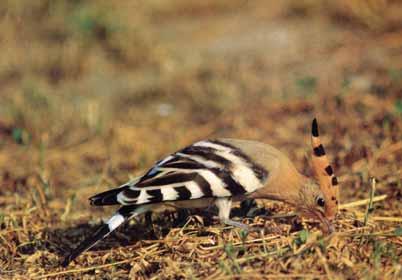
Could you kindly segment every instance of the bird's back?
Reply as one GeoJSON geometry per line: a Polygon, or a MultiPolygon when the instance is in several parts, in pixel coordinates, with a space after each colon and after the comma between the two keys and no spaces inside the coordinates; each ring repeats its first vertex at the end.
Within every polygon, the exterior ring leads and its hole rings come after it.
{"type": "Polygon", "coordinates": [[[179,201],[206,198],[238,196],[252,193],[264,186],[271,175],[277,168],[281,158],[286,158],[280,151],[269,145],[254,141],[223,138],[223,139],[199,141],[177,152],[170,155],[158,162],[141,177],[120,187],[93,196],[90,200],[92,205],[110,205],[114,204],[129,205],[137,205],[170,201],[179,201]]]}

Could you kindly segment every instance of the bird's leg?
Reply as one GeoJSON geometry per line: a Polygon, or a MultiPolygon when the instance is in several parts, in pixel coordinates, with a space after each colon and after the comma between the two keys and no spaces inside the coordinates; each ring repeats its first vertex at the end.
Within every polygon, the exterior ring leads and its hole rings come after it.
{"type": "Polygon", "coordinates": [[[221,222],[221,223],[232,226],[236,227],[249,231],[250,229],[251,228],[247,225],[240,222],[234,221],[230,219],[230,215],[232,202],[231,198],[217,198],[215,201],[215,205],[216,205],[219,211],[218,215],[221,222]]]}
{"type": "Polygon", "coordinates": [[[227,225],[234,226],[232,227],[237,227],[244,230],[249,231],[253,230],[253,228],[243,223],[228,219],[226,220],[224,220],[223,223],[225,223],[227,225]]]}
{"type": "Polygon", "coordinates": [[[240,222],[235,221],[230,219],[230,214],[232,202],[231,198],[217,198],[215,201],[215,205],[216,205],[219,211],[218,215],[221,222],[221,223],[235,227],[245,230],[249,232],[260,232],[263,236],[266,231],[265,227],[263,226],[250,226],[240,222]]]}
{"type": "Polygon", "coordinates": [[[155,230],[155,228],[152,217],[152,211],[145,212],[145,216],[144,214],[145,220],[145,225],[146,225],[145,229],[149,229],[144,231],[147,233],[149,233],[152,238],[159,239],[159,235],[158,237],[155,230]]]}

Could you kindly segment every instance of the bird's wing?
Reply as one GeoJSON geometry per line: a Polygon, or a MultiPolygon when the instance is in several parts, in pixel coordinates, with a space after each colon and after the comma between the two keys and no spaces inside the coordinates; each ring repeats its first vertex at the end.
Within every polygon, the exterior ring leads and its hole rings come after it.
{"type": "Polygon", "coordinates": [[[143,176],[118,188],[96,195],[90,199],[92,204],[99,205],[119,204],[124,205],[138,205],[168,201],[173,201],[195,199],[211,197],[226,197],[242,195],[254,192],[263,186],[268,176],[268,171],[254,161],[238,147],[219,140],[207,140],[195,143],[173,154],[158,162],[143,176]]]}

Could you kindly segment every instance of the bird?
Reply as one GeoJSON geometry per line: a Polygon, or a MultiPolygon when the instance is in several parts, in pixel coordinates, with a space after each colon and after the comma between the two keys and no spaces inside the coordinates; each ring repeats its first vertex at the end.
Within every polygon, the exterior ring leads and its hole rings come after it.
{"type": "Polygon", "coordinates": [[[339,187],[337,179],[327,157],[323,146],[320,141],[317,121],[315,117],[312,122],[311,133],[311,141],[312,149],[311,164],[314,176],[306,176],[300,173],[289,158],[282,152],[270,145],[256,141],[225,138],[198,141],[168,156],[157,162],[144,174],[116,188],[95,195],[89,198],[90,204],[96,206],[117,205],[121,207],[111,217],[92,234],[67,255],[62,262],[62,266],[66,267],[81,254],[92,247],[128,220],[141,214],[155,210],[165,205],[169,205],[179,208],[206,208],[214,204],[218,209],[218,216],[221,223],[246,230],[250,229],[248,225],[230,219],[231,206],[234,201],[242,201],[246,199],[266,199],[280,201],[291,205],[303,216],[318,220],[323,226],[323,231],[330,232],[334,230],[333,221],[338,211],[339,197],[339,187]]]}

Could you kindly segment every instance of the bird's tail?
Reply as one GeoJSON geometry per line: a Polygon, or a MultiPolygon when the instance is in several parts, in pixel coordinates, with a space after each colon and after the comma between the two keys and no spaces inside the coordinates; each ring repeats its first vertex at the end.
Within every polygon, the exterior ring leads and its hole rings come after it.
{"type": "Polygon", "coordinates": [[[64,267],[68,266],[70,262],[77,258],[81,254],[95,245],[99,241],[106,237],[118,227],[125,222],[131,218],[139,215],[149,210],[148,205],[136,206],[124,206],[119,209],[106,223],[101,226],[90,236],[86,239],[76,248],[67,256],[64,259],[61,264],[64,267]]]}

